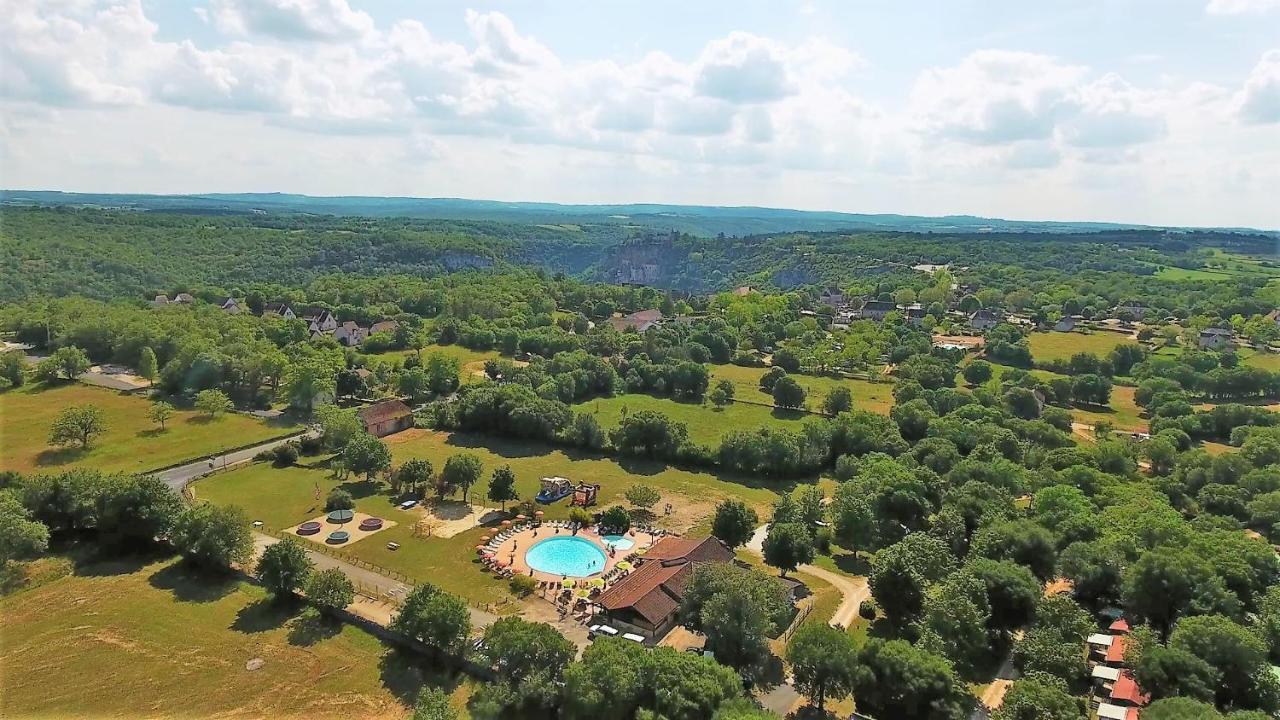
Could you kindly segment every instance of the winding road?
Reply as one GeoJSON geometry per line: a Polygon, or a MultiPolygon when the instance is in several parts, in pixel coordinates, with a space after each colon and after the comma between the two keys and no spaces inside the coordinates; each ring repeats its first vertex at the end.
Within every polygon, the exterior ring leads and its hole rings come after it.
{"type": "MultiPolygon", "coordinates": [[[[860,604],[871,596],[866,577],[852,577],[836,573],[814,565],[807,564],[798,566],[797,571],[811,575],[830,584],[842,593],[843,599],[830,620],[830,624],[845,628],[849,627],[858,615],[860,604]]],[[[758,555],[764,554],[762,548],[768,526],[763,525],[757,528],[746,545],[747,549],[758,555]]]]}

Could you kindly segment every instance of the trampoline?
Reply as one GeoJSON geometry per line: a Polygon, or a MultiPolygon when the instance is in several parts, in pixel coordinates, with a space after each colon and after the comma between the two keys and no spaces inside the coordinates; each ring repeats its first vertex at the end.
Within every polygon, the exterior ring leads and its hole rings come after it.
{"type": "Polygon", "coordinates": [[[339,531],[330,532],[325,542],[332,544],[341,544],[347,542],[351,535],[346,531],[339,530],[339,531]]]}
{"type": "Polygon", "coordinates": [[[296,530],[297,535],[313,535],[319,532],[321,528],[321,523],[317,521],[310,521],[300,524],[296,530]]]}
{"type": "Polygon", "coordinates": [[[354,511],[347,509],[330,511],[326,517],[329,522],[334,523],[343,523],[350,522],[354,517],[354,511]]]}
{"type": "Polygon", "coordinates": [[[383,520],[380,518],[370,517],[363,520],[359,523],[359,529],[363,531],[372,531],[381,529],[383,525],[383,520]]]}

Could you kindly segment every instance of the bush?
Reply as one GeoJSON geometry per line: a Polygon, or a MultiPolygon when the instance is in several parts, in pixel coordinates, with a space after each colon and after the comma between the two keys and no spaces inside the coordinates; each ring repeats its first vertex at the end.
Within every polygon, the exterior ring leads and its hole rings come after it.
{"type": "Polygon", "coordinates": [[[273,458],[273,464],[277,467],[289,467],[296,463],[299,455],[298,446],[293,443],[286,443],[276,447],[272,452],[273,458]]]}
{"type": "Polygon", "coordinates": [[[299,451],[302,455],[311,456],[317,455],[323,450],[323,439],[320,437],[304,436],[298,444],[299,451]]]}
{"type": "Polygon", "coordinates": [[[533,577],[525,575],[517,575],[512,577],[509,584],[511,592],[518,597],[523,598],[528,596],[533,593],[537,586],[537,582],[533,577]]]}
{"type": "Polygon", "coordinates": [[[351,495],[348,491],[340,489],[335,489],[329,493],[326,499],[325,510],[327,512],[335,510],[349,510],[354,508],[354,501],[351,495]]]}
{"type": "Polygon", "coordinates": [[[877,614],[877,608],[876,603],[872,600],[868,599],[862,601],[859,606],[859,615],[864,619],[871,621],[875,619],[877,614]]]}
{"type": "Polygon", "coordinates": [[[832,532],[830,528],[822,527],[817,530],[814,534],[814,546],[818,553],[830,556],[832,539],[832,532]]]}
{"type": "Polygon", "coordinates": [[[580,507],[574,507],[569,510],[568,519],[572,522],[584,527],[589,525],[593,522],[593,517],[591,513],[585,509],[580,507]]]}
{"type": "Polygon", "coordinates": [[[613,506],[604,512],[601,516],[599,523],[601,528],[611,530],[620,533],[624,533],[630,529],[631,522],[630,515],[622,506],[613,506]]]}

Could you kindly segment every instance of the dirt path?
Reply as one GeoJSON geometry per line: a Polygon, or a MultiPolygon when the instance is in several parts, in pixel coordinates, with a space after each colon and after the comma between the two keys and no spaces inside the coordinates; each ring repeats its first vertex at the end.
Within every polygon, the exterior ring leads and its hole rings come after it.
{"type": "MultiPolygon", "coordinates": [[[[867,578],[846,576],[810,564],[797,566],[797,571],[811,575],[830,584],[841,592],[843,598],[832,617],[830,623],[846,629],[857,617],[860,604],[871,596],[867,578]]],[[[747,549],[758,555],[762,555],[763,540],[767,534],[767,524],[757,528],[746,545],[747,549]]]]}

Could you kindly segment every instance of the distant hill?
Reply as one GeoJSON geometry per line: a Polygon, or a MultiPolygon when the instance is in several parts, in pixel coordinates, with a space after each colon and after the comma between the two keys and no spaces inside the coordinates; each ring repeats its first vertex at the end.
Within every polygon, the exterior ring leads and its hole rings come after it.
{"type": "MultiPolygon", "coordinates": [[[[64,206],[121,209],[155,213],[228,214],[290,213],[384,218],[395,217],[505,222],[522,224],[611,226],[671,230],[703,237],[756,235],[781,232],[884,231],[931,233],[1091,233],[1099,231],[1164,228],[1119,223],[1081,222],[1017,221],[960,215],[936,217],[808,211],[755,207],[730,207],[651,204],[583,205],[434,198],[343,196],[325,197],[279,193],[168,195],[70,193],[54,191],[0,190],[0,204],[15,206],[64,206]]],[[[1225,232],[1257,232],[1246,228],[1213,228],[1225,232]]]]}

